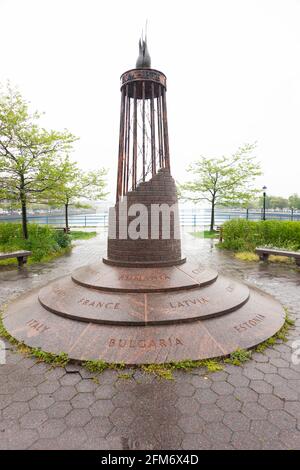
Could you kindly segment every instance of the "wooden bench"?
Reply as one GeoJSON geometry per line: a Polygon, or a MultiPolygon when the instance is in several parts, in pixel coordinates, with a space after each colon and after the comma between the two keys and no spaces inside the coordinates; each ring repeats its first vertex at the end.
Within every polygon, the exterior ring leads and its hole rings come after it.
{"type": "Polygon", "coordinates": [[[17,258],[19,268],[20,267],[27,263],[27,258],[32,255],[32,252],[28,251],[14,251],[16,252],[6,253],[0,253],[0,262],[1,260],[17,258]]]}
{"type": "Polygon", "coordinates": [[[219,242],[223,242],[223,230],[222,226],[217,226],[214,228],[215,232],[217,232],[219,235],[219,242]]]}
{"type": "Polygon", "coordinates": [[[300,252],[295,252],[284,250],[274,249],[261,247],[255,249],[255,253],[259,255],[260,260],[267,261],[269,256],[271,255],[278,256],[283,256],[290,257],[294,258],[297,265],[298,266],[300,266],[300,252]]]}

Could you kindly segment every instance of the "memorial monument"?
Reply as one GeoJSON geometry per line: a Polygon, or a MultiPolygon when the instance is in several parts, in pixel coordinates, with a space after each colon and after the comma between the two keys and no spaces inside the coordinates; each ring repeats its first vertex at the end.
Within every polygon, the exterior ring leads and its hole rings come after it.
{"type": "Polygon", "coordinates": [[[176,186],[171,174],[166,95],[166,75],[152,68],[146,41],[141,39],[139,45],[140,52],[135,69],[125,72],[121,77],[121,108],[116,203],[110,212],[107,256],[91,265],[77,269],[72,275],[52,282],[46,286],[23,296],[10,304],[4,316],[4,325],[11,335],[30,346],[54,353],[66,352],[71,359],[80,361],[100,359],[109,362],[123,362],[128,365],[203,359],[227,355],[240,348],[250,348],[262,342],[277,332],[284,322],[285,315],[282,306],[268,295],[232,279],[220,275],[214,270],[201,264],[187,261],[182,254],[179,227],[176,186]]]}

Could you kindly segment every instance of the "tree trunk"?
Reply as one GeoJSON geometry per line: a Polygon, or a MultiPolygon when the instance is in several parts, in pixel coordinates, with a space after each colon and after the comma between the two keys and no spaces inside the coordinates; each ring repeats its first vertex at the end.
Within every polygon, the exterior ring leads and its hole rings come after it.
{"type": "Polygon", "coordinates": [[[68,213],[69,203],[66,203],[65,206],[65,228],[67,234],[69,230],[69,215],[68,213]]]}
{"type": "Polygon", "coordinates": [[[210,231],[213,231],[214,230],[215,216],[215,200],[213,199],[211,203],[211,216],[210,227],[210,231]]]}
{"type": "Polygon", "coordinates": [[[21,212],[22,210],[22,230],[24,239],[28,240],[28,236],[27,217],[27,205],[26,194],[24,188],[25,188],[24,181],[24,177],[25,176],[21,175],[20,188],[21,212]]]}

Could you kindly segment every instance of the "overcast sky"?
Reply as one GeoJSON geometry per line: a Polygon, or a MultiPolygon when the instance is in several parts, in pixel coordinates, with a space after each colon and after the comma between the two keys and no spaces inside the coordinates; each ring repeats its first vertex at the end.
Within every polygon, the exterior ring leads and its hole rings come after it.
{"type": "Polygon", "coordinates": [[[83,168],[90,169],[105,166],[110,168],[110,189],[114,194],[115,188],[120,106],[119,77],[127,69],[134,68],[138,52],[138,40],[146,18],[148,19],[148,41],[153,67],[165,72],[168,79],[168,109],[172,174],[179,181],[186,179],[185,167],[201,155],[218,156],[234,152],[242,143],[258,141],[256,155],[262,163],[264,177],[260,179],[259,185],[267,185],[269,193],[287,196],[300,190],[300,0],[108,0],[0,0],[0,34],[1,48],[0,81],[10,80],[32,104],[33,108],[45,112],[44,125],[56,129],[67,128],[81,138],[73,154],[83,168]]]}

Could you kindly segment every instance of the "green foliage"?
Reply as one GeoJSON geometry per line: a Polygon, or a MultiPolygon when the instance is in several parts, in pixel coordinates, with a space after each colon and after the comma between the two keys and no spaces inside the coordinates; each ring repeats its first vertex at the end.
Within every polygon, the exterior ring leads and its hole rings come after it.
{"type": "Polygon", "coordinates": [[[300,197],[299,195],[295,193],[290,196],[288,200],[289,204],[289,207],[292,208],[296,209],[300,209],[300,197]]]}
{"type": "Polygon", "coordinates": [[[201,238],[210,239],[218,238],[219,237],[219,233],[217,231],[213,230],[212,231],[208,230],[210,231],[191,232],[189,233],[193,236],[197,238],[201,238]]]}
{"type": "Polygon", "coordinates": [[[255,144],[246,144],[241,147],[232,155],[228,157],[224,156],[220,158],[208,158],[203,156],[197,161],[192,164],[187,170],[193,174],[193,180],[181,185],[179,193],[181,198],[195,202],[206,201],[211,205],[211,220],[210,229],[213,230],[214,222],[214,210],[216,205],[222,206],[245,205],[251,200],[257,192],[253,185],[255,180],[261,173],[260,165],[251,154],[255,148],[255,144]]]}
{"type": "Polygon", "coordinates": [[[24,239],[22,233],[22,227],[20,224],[10,223],[0,223],[0,251],[5,252],[9,252],[19,250],[27,250],[32,251],[33,255],[28,259],[35,262],[39,262],[45,260],[52,255],[58,254],[70,246],[71,240],[69,236],[62,231],[57,231],[45,225],[29,224],[28,227],[28,232],[29,236],[27,240],[24,239]]]}
{"type": "Polygon", "coordinates": [[[42,194],[46,191],[57,189],[64,176],[64,167],[63,163],[66,156],[72,149],[73,142],[78,139],[66,130],[61,132],[42,128],[39,124],[40,113],[30,113],[28,103],[23,98],[18,90],[13,89],[9,86],[0,93],[0,200],[9,200],[22,208],[23,220],[23,231],[24,239],[28,236],[27,232],[26,209],[29,202],[33,203],[39,201],[42,194]]]}
{"type": "Polygon", "coordinates": [[[39,362],[46,362],[44,363],[50,364],[54,367],[64,367],[68,364],[69,360],[69,359],[67,354],[62,352],[62,353],[57,354],[57,355],[43,351],[39,348],[35,348],[31,349],[31,356],[36,358],[39,362]]]}
{"type": "Polygon", "coordinates": [[[225,359],[224,362],[239,366],[240,365],[244,362],[248,361],[251,357],[252,352],[248,350],[240,349],[238,349],[231,354],[230,353],[230,357],[225,359]]]}
{"type": "Polygon", "coordinates": [[[121,362],[122,363],[108,363],[104,361],[99,359],[100,360],[93,360],[85,361],[81,364],[89,371],[95,373],[102,373],[105,369],[121,370],[125,368],[125,364],[121,362]]]}
{"type": "Polygon", "coordinates": [[[223,223],[223,242],[220,248],[224,248],[236,251],[253,251],[255,247],[264,246],[282,248],[295,251],[300,250],[300,226],[299,222],[271,220],[265,221],[258,221],[256,222],[243,219],[234,219],[223,223]]]}
{"type": "Polygon", "coordinates": [[[71,239],[74,240],[87,240],[93,238],[97,236],[97,232],[93,231],[94,232],[75,231],[72,230],[70,234],[71,239]]]}

